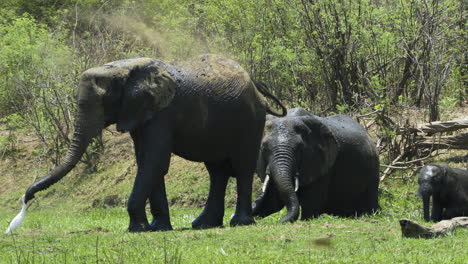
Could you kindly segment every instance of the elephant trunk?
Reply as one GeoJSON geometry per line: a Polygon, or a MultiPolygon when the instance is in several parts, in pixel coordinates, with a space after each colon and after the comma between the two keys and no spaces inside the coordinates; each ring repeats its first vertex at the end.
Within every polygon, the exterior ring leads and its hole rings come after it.
{"type": "Polygon", "coordinates": [[[419,184],[419,186],[418,193],[421,198],[423,202],[423,210],[424,220],[426,221],[430,221],[430,197],[431,197],[433,193],[433,189],[430,183],[426,182],[423,182],[419,184]]]}
{"type": "Polygon", "coordinates": [[[426,221],[430,221],[429,206],[430,208],[430,194],[422,194],[423,205],[423,209],[424,219],[426,221]]]}
{"type": "Polygon", "coordinates": [[[293,222],[297,220],[299,216],[299,202],[296,193],[296,187],[294,183],[294,173],[293,169],[294,160],[293,149],[288,147],[280,146],[274,153],[274,157],[272,161],[271,170],[272,178],[277,187],[279,193],[281,198],[286,205],[287,209],[287,215],[280,222],[293,222]]]}
{"type": "Polygon", "coordinates": [[[284,206],[284,203],[279,195],[278,191],[272,184],[272,180],[268,180],[271,178],[267,174],[264,184],[263,191],[261,195],[253,204],[253,215],[260,217],[266,217],[281,210],[284,206]]]}
{"type": "Polygon", "coordinates": [[[78,109],[74,127],[74,133],[70,145],[62,163],[56,167],[47,175],[31,185],[28,188],[25,195],[25,203],[34,198],[35,193],[46,189],[64,177],[70,170],[74,168],[83,155],[92,139],[100,133],[104,125],[102,111],[100,107],[96,103],[80,102],[78,106],[78,109]]]}

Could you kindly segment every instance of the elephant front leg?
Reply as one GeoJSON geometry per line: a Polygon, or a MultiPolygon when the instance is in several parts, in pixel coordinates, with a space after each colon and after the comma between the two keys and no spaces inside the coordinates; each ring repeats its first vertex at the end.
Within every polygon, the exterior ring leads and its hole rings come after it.
{"type": "Polygon", "coordinates": [[[132,191],[128,200],[127,209],[130,219],[130,223],[128,229],[129,232],[141,232],[150,230],[149,225],[146,214],[145,209],[146,200],[148,196],[145,195],[143,191],[145,185],[143,181],[142,177],[138,171],[132,191]]]}
{"type": "Polygon", "coordinates": [[[253,209],[253,215],[260,217],[266,217],[279,211],[285,206],[284,202],[280,199],[280,195],[277,189],[271,181],[267,187],[264,193],[254,202],[253,209]]]}
{"type": "Polygon", "coordinates": [[[435,195],[433,195],[433,204],[431,217],[432,221],[437,222],[442,220],[443,207],[442,206],[440,202],[440,198],[435,195]]]}
{"type": "Polygon", "coordinates": [[[202,229],[207,228],[218,227],[223,225],[225,195],[226,188],[229,177],[232,174],[230,164],[228,161],[214,163],[212,162],[205,162],[205,165],[209,173],[210,177],[210,188],[207,202],[202,213],[192,222],[192,227],[196,229],[202,229]]]}
{"type": "Polygon", "coordinates": [[[157,125],[150,123],[131,132],[135,147],[135,154],[138,168],[132,192],[128,201],[128,210],[130,221],[128,230],[131,232],[136,232],[160,230],[172,230],[169,217],[169,212],[164,183],[164,176],[168,170],[171,154],[170,145],[170,134],[161,129],[162,132],[156,130],[157,125]],[[145,209],[146,203],[149,197],[153,217],[153,221],[151,225],[148,224],[145,209]]]}
{"type": "MultiPolygon", "coordinates": [[[[166,193],[164,179],[158,183],[156,185],[153,189],[150,195],[149,199],[151,211],[153,218],[152,223],[151,221],[150,227],[151,231],[166,231],[173,230],[170,220],[169,209],[166,193]]],[[[163,177],[158,177],[158,179],[163,179],[164,175],[163,177]]]]}

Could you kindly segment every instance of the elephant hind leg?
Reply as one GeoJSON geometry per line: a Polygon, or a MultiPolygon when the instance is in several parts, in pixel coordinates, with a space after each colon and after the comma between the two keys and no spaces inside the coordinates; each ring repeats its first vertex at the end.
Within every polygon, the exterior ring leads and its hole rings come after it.
{"type": "Polygon", "coordinates": [[[327,187],[328,181],[323,179],[307,187],[301,187],[299,190],[298,197],[301,207],[301,219],[305,220],[318,217],[323,213],[327,213],[326,209],[326,205],[328,198],[328,191],[327,187]]]}
{"type": "Polygon", "coordinates": [[[375,213],[380,210],[380,207],[378,201],[378,189],[374,187],[371,186],[356,200],[355,205],[355,211],[351,214],[348,216],[358,216],[371,214],[375,213]]]}
{"type": "MultiPolygon", "coordinates": [[[[236,179],[237,195],[236,211],[230,222],[230,226],[238,226],[256,224],[253,218],[252,205],[252,192],[253,176],[256,166],[257,157],[258,149],[254,151],[251,149],[247,149],[244,151],[239,153],[233,161],[233,169],[234,175],[236,179]]],[[[252,145],[256,145],[255,142],[251,142],[252,145]]]]}
{"type": "Polygon", "coordinates": [[[225,196],[226,187],[228,182],[229,177],[233,174],[231,164],[228,160],[217,162],[205,162],[205,165],[209,173],[210,177],[210,188],[208,198],[203,211],[192,223],[192,227],[196,229],[200,229],[216,227],[223,225],[224,210],[225,196]]]}
{"type": "Polygon", "coordinates": [[[442,219],[451,219],[455,217],[468,216],[468,208],[447,208],[443,211],[442,215],[442,219]]]}

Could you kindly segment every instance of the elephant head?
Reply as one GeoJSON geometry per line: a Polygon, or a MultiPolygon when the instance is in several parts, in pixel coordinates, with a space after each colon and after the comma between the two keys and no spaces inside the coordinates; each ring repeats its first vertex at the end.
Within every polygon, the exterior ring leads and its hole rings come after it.
{"type": "Polygon", "coordinates": [[[330,170],[334,163],[337,155],[337,140],[321,118],[312,115],[305,111],[289,110],[287,116],[282,119],[268,115],[257,166],[257,173],[264,183],[263,194],[254,202],[254,216],[266,216],[279,210],[285,205],[287,209],[287,215],[281,221],[296,221],[299,215],[299,202],[296,192],[300,191],[301,186],[306,186],[318,180],[330,170]]]}
{"type": "Polygon", "coordinates": [[[430,198],[432,198],[434,202],[434,196],[439,196],[442,189],[446,184],[447,179],[446,174],[446,170],[443,166],[437,165],[427,165],[422,168],[419,172],[418,179],[418,184],[419,186],[418,191],[418,195],[422,198],[423,202],[423,209],[424,217],[425,221],[430,221],[430,212],[429,214],[430,206],[430,198]]]}
{"type": "Polygon", "coordinates": [[[26,203],[33,198],[36,192],[44,190],[64,177],[78,162],[92,139],[100,134],[103,128],[115,123],[118,131],[130,131],[151,118],[156,113],[170,104],[175,94],[176,88],[175,82],[169,73],[165,70],[161,62],[147,58],[137,58],[112,62],[101,67],[89,69],[82,74],[77,95],[77,114],[75,118],[74,133],[68,150],[62,162],[47,175],[30,186],[27,190],[25,196],[26,203]]]}

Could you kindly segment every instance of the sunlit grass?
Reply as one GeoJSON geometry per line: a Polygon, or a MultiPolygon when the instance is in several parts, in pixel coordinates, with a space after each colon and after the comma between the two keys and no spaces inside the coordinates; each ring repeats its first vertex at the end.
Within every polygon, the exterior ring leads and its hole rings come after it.
{"type": "MultiPolygon", "coordinates": [[[[424,240],[401,238],[398,217],[383,214],[374,216],[351,219],[328,216],[309,221],[301,221],[291,224],[281,224],[277,222],[283,212],[265,219],[257,219],[257,225],[253,226],[233,228],[229,227],[204,230],[191,230],[191,221],[200,213],[202,209],[172,209],[170,214],[175,231],[132,234],[126,231],[128,217],[125,208],[93,209],[84,209],[76,211],[69,207],[43,208],[36,207],[31,210],[22,226],[12,235],[1,235],[0,240],[0,263],[373,263],[467,263],[466,251],[468,235],[468,230],[458,230],[444,238],[424,240]]],[[[14,216],[14,212],[1,213],[0,218],[5,220],[14,216]]],[[[224,223],[228,223],[233,210],[228,210],[224,223]]]]}
{"type": "MultiPolygon", "coordinates": [[[[203,211],[200,207],[206,199],[209,184],[207,174],[201,164],[188,163],[179,159],[174,159],[166,183],[174,231],[132,234],[127,232],[128,216],[124,206],[132,185],[134,172],[130,161],[115,163],[93,174],[83,175],[78,171],[39,195],[29,209],[22,226],[11,235],[0,234],[0,263],[199,263],[463,263],[467,263],[468,229],[459,229],[443,238],[423,240],[402,238],[398,220],[406,217],[422,223],[421,201],[415,193],[417,186],[413,171],[396,172],[381,184],[379,198],[382,212],[376,215],[353,219],[328,216],[308,221],[298,221],[292,224],[282,224],[277,221],[285,214],[285,210],[264,219],[257,219],[257,225],[253,226],[232,228],[228,226],[235,202],[235,179],[230,180],[226,200],[227,207],[224,223],[228,227],[205,230],[191,230],[191,222],[203,211]],[[117,195],[117,204],[110,208],[102,201],[110,195],[117,195]]],[[[21,207],[20,198],[28,181],[15,184],[15,173],[8,177],[8,191],[0,194],[0,232],[4,232],[12,218],[17,214],[21,207]]],[[[261,188],[257,178],[254,184],[255,198],[261,188]]]]}

